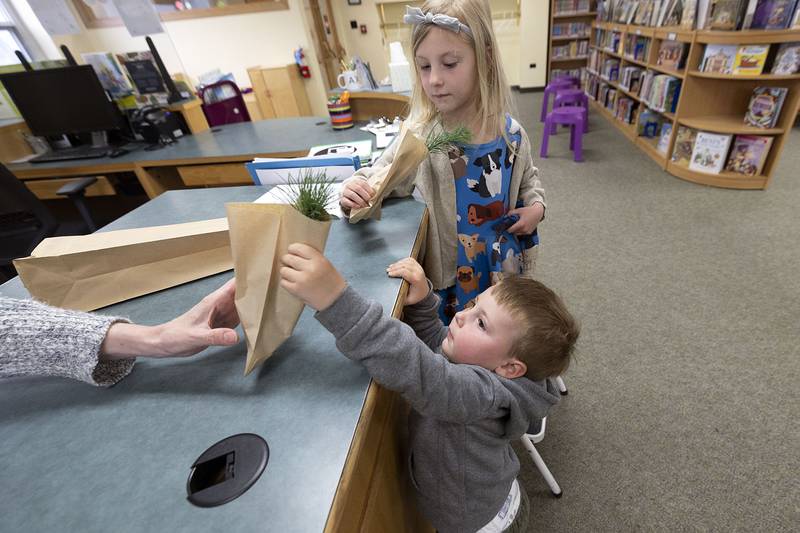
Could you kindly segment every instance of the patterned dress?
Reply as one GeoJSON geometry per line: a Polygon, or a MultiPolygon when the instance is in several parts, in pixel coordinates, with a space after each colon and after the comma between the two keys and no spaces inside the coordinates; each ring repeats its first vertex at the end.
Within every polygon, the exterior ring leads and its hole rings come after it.
{"type": "MultiPolygon", "coordinates": [[[[525,236],[516,236],[506,230],[519,219],[516,215],[508,216],[509,189],[515,155],[507,146],[504,137],[500,136],[494,140],[480,145],[463,145],[451,151],[449,155],[455,178],[458,246],[456,285],[437,291],[441,299],[440,316],[447,325],[457,311],[474,306],[474,298],[489,287],[499,281],[505,273],[518,274],[522,272],[522,250],[538,245],[538,232],[525,236]]],[[[511,131],[511,118],[507,116],[506,127],[508,136],[515,148],[519,146],[521,139],[519,130],[511,131]]],[[[523,207],[519,201],[516,207],[523,207]]]]}

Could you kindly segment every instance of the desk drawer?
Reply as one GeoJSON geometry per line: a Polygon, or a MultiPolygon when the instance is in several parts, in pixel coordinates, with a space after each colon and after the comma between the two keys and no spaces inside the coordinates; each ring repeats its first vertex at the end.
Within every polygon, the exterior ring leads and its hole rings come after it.
{"type": "Polygon", "coordinates": [[[221,164],[209,165],[187,166],[178,167],[178,172],[185,185],[192,186],[217,185],[251,185],[253,182],[243,163],[235,163],[231,164],[221,164]]]}
{"type": "MultiPolygon", "coordinates": [[[[25,180],[23,184],[40,199],[62,199],[67,197],[55,194],[61,187],[70,182],[75,181],[74,177],[73,179],[54,179],[32,180],[25,180]]],[[[114,188],[106,176],[97,176],[97,182],[87,188],[85,194],[87,197],[92,196],[107,196],[117,194],[114,188]]]]}

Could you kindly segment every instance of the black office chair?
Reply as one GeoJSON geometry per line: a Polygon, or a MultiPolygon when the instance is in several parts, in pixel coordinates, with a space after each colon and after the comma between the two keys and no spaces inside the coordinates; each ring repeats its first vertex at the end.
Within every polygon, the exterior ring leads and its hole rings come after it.
{"type": "Polygon", "coordinates": [[[9,278],[17,275],[12,265],[13,259],[28,256],[31,252],[44,238],[57,235],[70,235],[83,234],[95,231],[96,227],[85,203],[84,195],[86,188],[96,182],[96,178],[82,178],[69,182],[56,193],[69,198],[74,202],[83,220],[78,223],[59,223],[40,200],[2,164],[0,164],[0,273],[9,278]]]}

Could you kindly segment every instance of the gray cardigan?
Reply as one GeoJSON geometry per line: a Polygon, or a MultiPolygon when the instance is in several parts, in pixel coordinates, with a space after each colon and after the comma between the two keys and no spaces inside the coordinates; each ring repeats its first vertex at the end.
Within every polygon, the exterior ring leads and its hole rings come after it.
{"type": "Polygon", "coordinates": [[[387,388],[398,392],[410,403],[409,432],[410,445],[409,468],[420,508],[433,526],[442,532],[474,532],[489,522],[500,509],[519,470],[519,462],[510,444],[527,432],[533,421],[543,418],[561,396],[550,381],[534,382],[526,378],[506,379],[479,366],[450,363],[440,352],[441,343],[448,331],[438,318],[438,297],[432,292],[418,304],[404,308],[406,323],[384,316],[379,304],[365,300],[349,286],[332,306],[314,316],[337,338],[337,346],[344,355],[363,364],[374,379],[387,388]]]}
{"type": "Polygon", "coordinates": [[[132,369],[135,359],[108,361],[98,361],[100,348],[110,326],[117,322],[128,322],[125,319],[54,308],[32,300],[19,300],[0,296],[0,377],[23,375],[42,375],[68,377],[99,386],[113,385],[127,375],[132,369]]]}

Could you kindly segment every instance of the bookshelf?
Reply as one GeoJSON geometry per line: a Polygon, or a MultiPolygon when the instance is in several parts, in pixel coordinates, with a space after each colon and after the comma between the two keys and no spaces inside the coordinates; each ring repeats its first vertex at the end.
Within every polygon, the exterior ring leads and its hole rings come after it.
{"type": "Polygon", "coordinates": [[[550,0],[550,34],[547,72],[548,80],[554,78],[554,70],[556,75],[567,73],[581,77],[588,58],[588,46],[591,34],[591,24],[596,15],[596,0],[550,0]]]}
{"type": "Polygon", "coordinates": [[[701,67],[706,45],[771,45],[765,71],[767,71],[779,44],[789,42],[800,42],[800,30],[753,30],[731,31],[688,30],[677,27],[655,27],[630,25],[594,20],[592,27],[584,88],[590,97],[590,106],[619,129],[623,134],[667,172],[679,178],[701,184],[732,189],[766,189],[800,108],[800,74],[778,75],[765,73],[755,76],[702,72],[701,67]],[[671,160],[679,126],[716,134],[772,136],[772,143],[760,174],[752,176],[723,170],[716,175],[692,170],[686,165],[671,160]],[[626,67],[637,67],[657,75],[665,74],[679,80],[680,88],[674,110],[656,107],[621,82],[626,67]],[[757,128],[743,123],[749,101],[756,87],[781,87],[788,89],[777,124],[770,128],[757,128]],[[671,124],[672,129],[665,153],[657,149],[659,136],[651,137],[640,136],[639,117],[646,110],[661,117],[662,124],[671,124]],[[659,62],[659,51],[664,40],[685,44],[685,65],[677,70],[659,62]],[[626,39],[647,41],[646,53],[639,58],[626,53],[626,39]],[[624,103],[636,108],[626,116],[624,103]]]}

